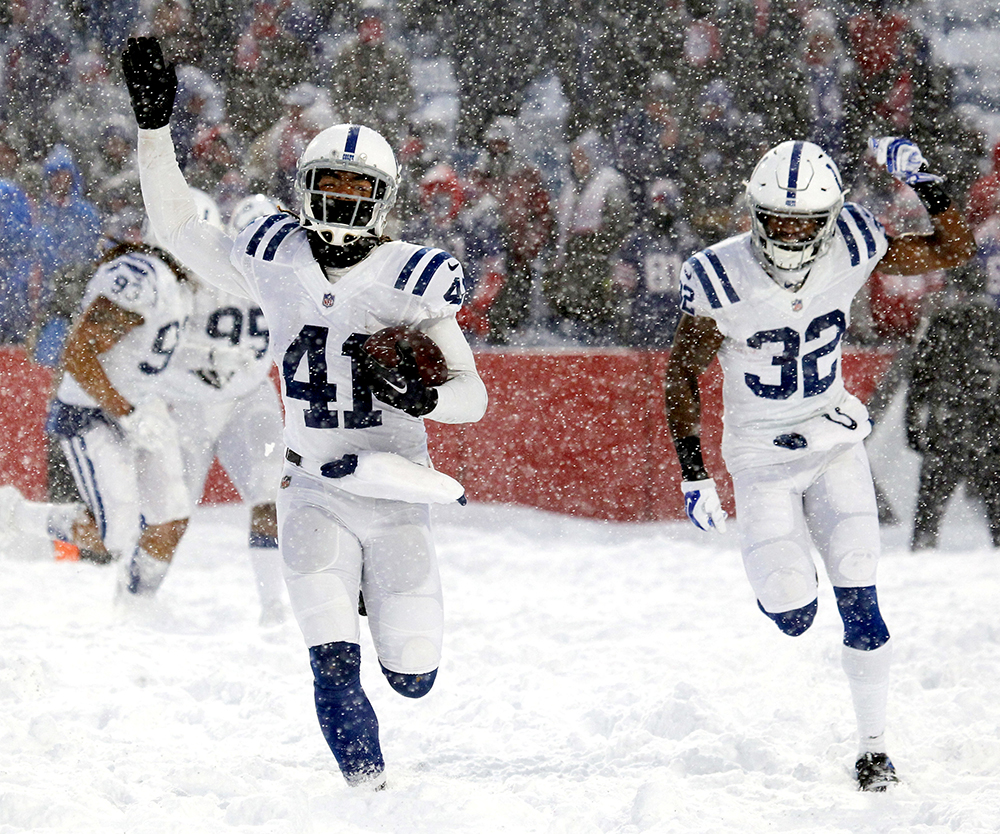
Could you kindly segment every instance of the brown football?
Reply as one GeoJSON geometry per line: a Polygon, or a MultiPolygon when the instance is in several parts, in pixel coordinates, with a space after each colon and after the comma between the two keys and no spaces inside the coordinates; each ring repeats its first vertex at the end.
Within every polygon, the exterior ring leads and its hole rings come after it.
{"type": "Polygon", "coordinates": [[[395,368],[399,360],[398,345],[409,345],[413,350],[415,360],[424,384],[431,386],[442,385],[448,379],[448,370],[445,358],[441,350],[433,340],[421,331],[401,325],[381,329],[368,337],[363,344],[363,350],[385,367],[395,368]]]}

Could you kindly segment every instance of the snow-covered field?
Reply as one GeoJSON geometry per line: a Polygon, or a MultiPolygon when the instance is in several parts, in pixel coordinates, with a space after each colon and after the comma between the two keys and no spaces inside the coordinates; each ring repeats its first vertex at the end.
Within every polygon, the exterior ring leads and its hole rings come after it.
{"type": "Polygon", "coordinates": [[[437,527],[446,598],[445,657],[435,690],[420,702],[403,699],[388,689],[365,639],[363,679],[380,718],[390,789],[362,794],[345,787],[321,736],[313,710],[307,654],[294,623],[262,629],[245,543],[246,511],[232,505],[199,509],[154,611],[125,620],[111,603],[115,568],[1,559],[0,568],[0,834],[58,832],[81,834],[389,832],[566,832],[994,832],[1000,830],[1000,564],[975,516],[952,514],[940,550],[915,557],[905,549],[906,528],[886,528],[879,586],[883,609],[896,643],[888,742],[903,783],[885,795],[859,794],[853,787],[854,725],[846,681],[840,669],[839,623],[828,584],[814,629],[797,639],[786,638],[757,611],[743,576],[734,531],[709,537],[684,523],[617,525],[557,516],[526,508],[477,505],[438,512],[437,527]]]}

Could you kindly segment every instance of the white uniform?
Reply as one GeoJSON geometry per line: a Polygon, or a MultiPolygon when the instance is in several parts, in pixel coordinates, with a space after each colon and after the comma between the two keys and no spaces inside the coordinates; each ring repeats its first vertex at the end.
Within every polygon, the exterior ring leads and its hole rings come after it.
{"type": "Polygon", "coordinates": [[[873,586],[878,553],[878,529],[874,493],[862,441],[871,429],[865,405],[844,389],[840,348],[848,326],[852,300],[888,249],[888,238],[878,221],[865,208],[848,202],[841,211],[829,249],[815,261],[803,286],[796,292],[781,288],[769,277],[754,256],[749,233],[730,238],[691,257],[681,275],[682,308],[690,315],[711,317],[725,338],[718,354],[724,375],[724,413],[723,456],[733,477],[746,572],[759,600],[768,612],[784,612],[804,606],[816,598],[816,576],[809,550],[809,532],[822,554],[831,581],[838,587],[873,586]]]}
{"type": "MultiPolygon", "coordinates": [[[[117,556],[130,555],[139,539],[142,523],[154,525],[186,517],[190,501],[185,487],[179,446],[166,442],[161,452],[136,451],[124,440],[120,429],[69,373],[61,381],[49,418],[48,429],[59,436],[81,495],[94,515],[106,547],[117,556]]],[[[174,357],[182,328],[191,308],[191,294],[166,263],[149,253],[131,252],[99,266],[89,283],[81,305],[84,310],[102,296],[121,308],[143,316],[143,323],[131,329],[115,346],[100,355],[100,362],[113,386],[135,407],[162,395],[162,380],[174,357]]]]}
{"type": "Polygon", "coordinates": [[[359,497],[348,492],[350,456],[376,452],[395,454],[428,472],[429,460],[423,421],[374,400],[358,373],[357,351],[366,336],[383,327],[400,324],[419,326],[441,346],[451,373],[429,418],[449,423],[479,420],[486,407],[486,391],[475,369],[474,357],[455,320],[465,290],[462,266],[442,251],[399,242],[380,245],[366,259],[328,279],[312,255],[306,234],[292,216],[276,215],[253,222],[235,241],[198,219],[174,156],[168,128],[140,132],[139,153],[143,192],[155,233],[181,261],[192,265],[207,283],[254,298],[263,311],[270,329],[270,352],[279,369],[285,418],[284,440],[293,460],[285,465],[278,501],[279,539],[292,606],[308,646],[337,642],[359,643],[357,591],[360,582],[379,659],[387,669],[406,674],[424,674],[439,666],[443,617],[440,585],[429,523],[429,505],[414,501],[359,497]]]}
{"type": "Polygon", "coordinates": [[[243,500],[252,506],[275,501],[282,464],[281,432],[282,420],[278,395],[269,375],[272,364],[268,353],[269,333],[261,308],[249,299],[224,293],[208,285],[199,284],[195,286],[193,308],[176,355],[163,377],[172,413],[183,430],[181,438],[188,489],[193,503],[200,499],[212,461],[217,456],[243,500]]]}

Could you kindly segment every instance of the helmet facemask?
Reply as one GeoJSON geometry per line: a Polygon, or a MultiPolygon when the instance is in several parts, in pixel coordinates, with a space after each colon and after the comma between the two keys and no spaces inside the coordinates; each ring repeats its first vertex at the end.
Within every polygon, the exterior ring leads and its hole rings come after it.
{"type": "Polygon", "coordinates": [[[832,238],[835,224],[840,209],[810,212],[789,212],[757,206],[752,209],[752,230],[754,246],[767,264],[778,270],[796,272],[807,267],[826,250],[832,238]],[[815,224],[811,231],[786,239],[771,231],[772,221],[811,221],[815,224]]]}
{"type": "Polygon", "coordinates": [[[343,246],[364,237],[378,238],[382,235],[388,214],[395,201],[396,184],[380,170],[360,163],[337,162],[334,166],[327,160],[317,160],[300,168],[297,175],[297,187],[301,195],[302,218],[301,223],[303,227],[314,232],[328,245],[343,246]],[[361,177],[370,185],[369,196],[327,190],[319,186],[324,175],[334,174],[343,170],[361,177]]]}

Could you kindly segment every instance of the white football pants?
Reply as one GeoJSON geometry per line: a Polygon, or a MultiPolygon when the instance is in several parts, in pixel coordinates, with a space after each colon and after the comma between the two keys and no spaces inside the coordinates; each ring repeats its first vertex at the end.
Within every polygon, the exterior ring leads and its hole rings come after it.
{"type": "Polygon", "coordinates": [[[811,543],[818,549],[831,583],[837,587],[863,587],[875,585],[880,546],[876,500],[866,452],[861,442],[809,454],[790,462],[749,468],[733,475],[737,515],[745,570],[754,592],[766,612],[779,613],[801,608],[817,598],[818,579],[811,552],[811,543]]]}
{"type": "Polygon", "coordinates": [[[369,626],[379,659],[388,670],[405,674],[422,674],[436,669],[440,663],[443,625],[443,602],[436,556],[431,534],[429,505],[356,496],[335,488],[333,480],[311,475],[291,464],[285,465],[277,502],[279,540],[291,606],[308,647],[334,642],[359,643],[358,589],[363,592],[369,626]]]}

